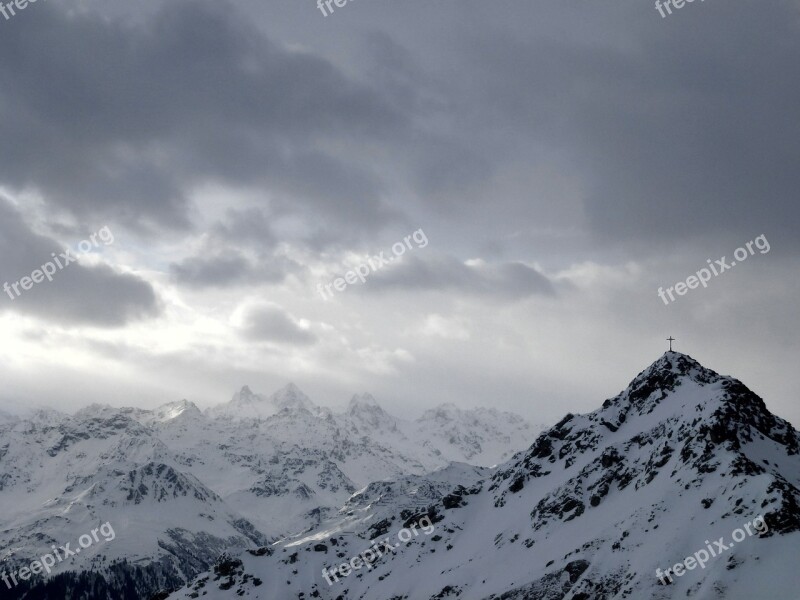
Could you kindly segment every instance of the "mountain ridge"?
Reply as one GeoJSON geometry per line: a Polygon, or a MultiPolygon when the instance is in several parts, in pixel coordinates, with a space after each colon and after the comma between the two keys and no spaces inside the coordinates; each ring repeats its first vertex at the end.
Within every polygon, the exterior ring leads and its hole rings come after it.
{"type": "Polygon", "coordinates": [[[240,556],[230,574],[210,572],[170,597],[190,598],[201,588],[209,600],[232,598],[316,597],[326,599],[442,598],[523,600],[529,598],[583,600],[690,597],[725,600],[793,597],[798,581],[790,558],[800,545],[800,436],[791,424],[769,412],[763,400],[738,380],[709,370],[688,355],[668,351],[640,373],[622,391],[590,414],[568,415],[495,470],[470,476],[460,474],[443,487],[386,482],[367,487],[365,499],[323,522],[315,531],[272,547],[269,556],[240,556]],[[437,534],[402,544],[360,572],[331,584],[321,572],[360,553],[370,540],[408,526],[413,515],[429,515],[437,534]],[[759,517],[766,527],[697,570],[664,580],[655,575],[719,537],[759,517]],[[335,556],[315,550],[335,544],[335,556]],[[421,497],[405,490],[426,489],[421,497]],[[255,576],[262,583],[257,587],[248,582],[255,576]]]}
{"type": "Polygon", "coordinates": [[[100,519],[113,523],[118,535],[115,541],[57,567],[56,579],[69,586],[80,585],[79,580],[66,572],[91,565],[112,578],[102,585],[118,586],[130,576],[137,591],[172,586],[211,566],[221,552],[237,553],[267,544],[279,538],[308,531],[347,502],[357,490],[381,478],[421,477],[456,460],[469,458],[489,464],[526,446],[531,426],[520,420],[515,427],[504,428],[505,441],[483,438],[480,418],[473,425],[457,422],[451,424],[459,433],[452,442],[431,439],[412,422],[392,417],[371,397],[358,396],[351,413],[318,408],[298,387],[291,384],[268,396],[257,394],[244,385],[225,405],[227,412],[201,411],[188,400],[169,402],[152,410],[94,404],[68,415],[48,411],[35,413],[34,418],[0,422],[0,458],[6,468],[0,480],[0,547],[15,548],[3,567],[18,567],[48,551],[41,543],[61,544],[92,529],[100,519]],[[234,414],[239,408],[266,408],[246,414],[234,414]],[[478,454],[473,445],[461,447],[461,440],[478,441],[478,454]]]}

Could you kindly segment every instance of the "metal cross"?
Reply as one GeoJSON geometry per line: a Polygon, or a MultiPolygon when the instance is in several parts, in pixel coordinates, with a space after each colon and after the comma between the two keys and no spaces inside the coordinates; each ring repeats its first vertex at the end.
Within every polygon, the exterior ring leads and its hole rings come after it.
{"type": "Polygon", "coordinates": [[[672,342],[677,340],[671,336],[668,339],[667,337],[667,341],[669,341],[670,345],[669,351],[672,352],[672,342]]]}

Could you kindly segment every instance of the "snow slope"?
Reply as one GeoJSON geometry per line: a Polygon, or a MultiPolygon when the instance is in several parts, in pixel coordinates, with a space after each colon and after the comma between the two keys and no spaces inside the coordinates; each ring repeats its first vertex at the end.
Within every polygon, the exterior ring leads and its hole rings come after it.
{"type": "Polygon", "coordinates": [[[185,399],[151,410],[92,405],[71,416],[43,410],[23,419],[0,419],[0,549],[6,571],[15,569],[48,552],[51,546],[72,542],[108,521],[115,530],[115,539],[95,545],[57,565],[54,574],[90,569],[97,572],[115,570],[115,588],[134,587],[143,594],[148,590],[175,587],[208,567],[224,552],[237,553],[262,546],[281,537],[306,533],[334,514],[359,489],[384,478],[400,479],[446,467],[453,460],[490,464],[528,444],[533,428],[517,416],[493,411],[450,411],[443,424],[452,433],[449,440],[436,439],[436,430],[418,431],[418,424],[389,416],[370,395],[355,397],[343,414],[319,407],[292,384],[266,398],[245,387],[228,403],[204,412],[185,399]]]}
{"type": "Polygon", "coordinates": [[[314,531],[223,562],[169,598],[208,598],[384,600],[457,598],[475,600],[576,600],[696,598],[706,600],[798,599],[800,576],[795,565],[800,543],[800,436],[790,424],[771,414],[761,399],[736,379],[715,373],[684,354],[668,352],[635,378],[625,390],[588,415],[570,415],[538,437],[532,446],[496,469],[484,471],[453,467],[434,483],[407,479],[367,487],[314,531]],[[374,542],[386,538],[396,547],[368,565],[328,583],[322,572],[359,555],[374,542]],[[727,547],[700,568],[694,567],[669,581],[655,575],[718,541],[727,547]],[[433,534],[413,536],[406,544],[397,533],[428,516],[435,524],[433,534]],[[732,534],[747,524],[752,534],[732,543],[732,534]],[[756,530],[752,522],[763,515],[765,528],[756,530]]]}

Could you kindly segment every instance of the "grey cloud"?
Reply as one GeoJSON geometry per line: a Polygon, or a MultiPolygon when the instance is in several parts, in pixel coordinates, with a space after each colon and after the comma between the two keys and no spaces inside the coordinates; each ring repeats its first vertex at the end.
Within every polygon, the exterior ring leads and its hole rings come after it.
{"type": "MultiPolygon", "coordinates": [[[[0,299],[0,310],[9,310],[38,317],[64,325],[84,324],[105,327],[119,327],[133,321],[157,316],[161,309],[154,290],[149,283],[134,275],[119,273],[104,265],[88,267],[73,261],[52,275],[53,281],[44,280],[26,291],[18,287],[22,294],[17,297],[12,288],[13,301],[5,292],[0,299]]],[[[0,197],[0,269],[3,281],[11,285],[53,259],[52,252],[58,255],[66,250],[53,240],[32,232],[16,210],[0,197]]]]}
{"type": "Polygon", "coordinates": [[[47,200],[80,216],[96,214],[142,227],[189,228],[188,188],[201,181],[215,180],[236,185],[267,186],[293,198],[285,204],[296,211],[307,207],[332,219],[340,219],[339,209],[329,199],[350,204],[342,221],[376,224],[393,214],[381,200],[382,185],[373,174],[320,148],[331,140],[347,143],[387,138],[407,120],[371,89],[351,80],[325,60],[306,53],[285,50],[265,39],[234,5],[224,0],[169,1],[142,24],[129,24],[87,11],[70,12],[56,4],[30,10],[0,37],[0,51],[6,58],[0,66],[0,107],[16,116],[0,121],[0,181],[17,188],[41,189],[47,200]]]}
{"type": "MultiPolygon", "coordinates": [[[[663,22],[652,7],[624,0],[612,6],[522,5],[500,12],[484,3],[407,4],[427,11],[425,24],[414,9],[392,22],[391,36],[381,18],[354,32],[368,31],[344,71],[322,55],[286,50],[262,36],[237,3],[175,0],[135,25],[83,11],[67,15],[56,5],[40,5],[2,33],[0,49],[7,58],[0,67],[0,106],[16,118],[0,121],[0,183],[41,188],[50,201],[81,215],[106,213],[129,223],[189,227],[187,191],[193,183],[211,180],[271,192],[271,211],[302,216],[312,227],[304,242],[315,248],[362,240],[410,211],[439,214],[465,230],[479,222],[487,237],[500,239],[511,231],[545,227],[550,204],[580,196],[591,231],[606,242],[637,242],[645,252],[662,251],[665,241],[714,235],[749,236],[762,231],[797,248],[791,225],[800,217],[793,195],[799,183],[800,134],[795,113],[800,91],[794,72],[800,45],[795,29],[796,3],[781,0],[756,8],[746,3],[693,7],[663,22]],[[542,165],[560,176],[531,190],[523,175],[542,165]],[[416,191],[416,204],[401,206],[393,183],[416,191]],[[439,25],[447,19],[450,34],[441,37],[439,25]],[[449,19],[456,5],[464,21],[449,19]],[[582,191],[563,189],[565,179],[582,191]],[[743,33],[769,30],[769,37],[743,33]]],[[[313,34],[290,27],[284,37],[314,48],[313,34]]],[[[290,7],[294,19],[320,17],[304,7],[290,7]]]]}
{"type": "Polygon", "coordinates": [[[426,258],[406,257],[402,262],[372,274],[368,282],[363,287],[370,291],[391,291],[395,290],[457,292],[467,294],[489,296],[513,300],[535,295],[555,295],[555,290],[548,278],[535,269],[519,262],[467,264],[451,257],[426,258]]]}
{"type": "Polygon", "coordinates": [[[251,244],[258,248],[269,250],[273,249],[277,243],[277,238],[267,215],[263,209],[251,207],[243,210],[228,209],[224,220],[217,223],[213,229],[214,235],[221,239],[234,240],[241,243],[251,244]]]}
{"type": "Polygon", "coordinates": [[[256,341],[263,341],[300,346],[304,346],[316,343],[317,337],[312,332],[300,326],[295,319],[280,307],[273,305],[259,305],[247,308],[243,316],[242,334],[249,339],[256,341]]]}
{"type": "Polygon", "coordinates": [[[269,217],[285,216],[279,209],[268,213],[265,209],[251,207],[244,209],[229,209],[223,218],[207,231],[203,252],[170,265],[170,274],[173,280],[180,284],[195,288],[218,287],[241,284],[277,283],[282,281],[290,274],[299,274],[305,269],[302,265],[277,251],[278,239],[269,217]]]}
{"type": "Polygon", "coordinates": [[[199,257],[191,257],[179,263],[171,265],[170,270],[173,277],[177,281],[194,287],[217,286],[222,286],[243,280],[252,267],[245,258],[237,253],[229,256],[199,257]]]}
{"type": "MultiPolygon", "coordinates": [[[[582,178],[589,192],[584,202],[591,229],[606,241],[631,241],[649,243],[714,235],[740,238],[767,231],[795,246],[794,224],[800,221],[800,209],[795,197],[800,185],[800,121],[795,117],[800,100],[800,82],[792,74],[800,57],[796,3],[786,1],[757,6],[738,2],[690,7],[691,15],[684,13],[663,21],[653,9],[643,12],[640,3],[627,2],[586,8],[581,13],[586,25],[607,31],[616,21],[620,30],[602,42],[582,43],[576,36],[498,36],[479,31],[462,45],[470,66],[474,104],[493,107],[486,112],[496,128],[510,132],[517,148],[527,137],[532,158],[537,146],[559,161],[561,168],[582,178]]],[[[564,20],[547,9],[540,15],[543,28],[564,20]]]]}
{"type": "Polygon", "coordinates": [[[289,273],[299,271],[302,267],[296,262],[284,257],[275,255],[265,256],[256,261],[252,261],[234,250],[230,250],[226,253],[207,256],[203,255],[188,258],[170,266],[170,272],[174,280],[181,284],[196,288],[219,287],[240,284],[276,283],[284,280],[289,273]]]}

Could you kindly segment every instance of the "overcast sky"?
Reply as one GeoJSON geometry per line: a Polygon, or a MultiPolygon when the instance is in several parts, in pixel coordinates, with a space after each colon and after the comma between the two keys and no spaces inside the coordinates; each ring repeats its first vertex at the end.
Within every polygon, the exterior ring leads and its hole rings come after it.
{"type": "Polygon", "coordinates": [[[66,411],[91,402],[150,407],[187,397],[203,408],[226,400],[242,385],[268,393],[292,380],[320,404],[341,405],[355,392],[370,391],[391,413],[413,416],[441,402],[514,410],[539,423],[597,408],[667,349],[667,335],[678,338],[675,347],[715,370],[738,377],[764,398],[771,410],[797,424],[798,298],[800,255],[800,2],[695,1],[663,20],[651,1],[352,0],[325,17],[312,0],[273,3],[262,0],[172,0],[140,2],[55,0],[33,4],[0,24],[0,282],[16,283],[67,248],[81,257],[17,297],[0,296],[0,409],[46,405],[66,411]],[[682,280],[763,234],[770,252],[761,251],[666,306],[656,291],[682,280]],[[415,232],[402,257],[324,299],[318,289],[415,232]],[[114,237],[83,254],[77,245],[105,227],[114,237]]]}

